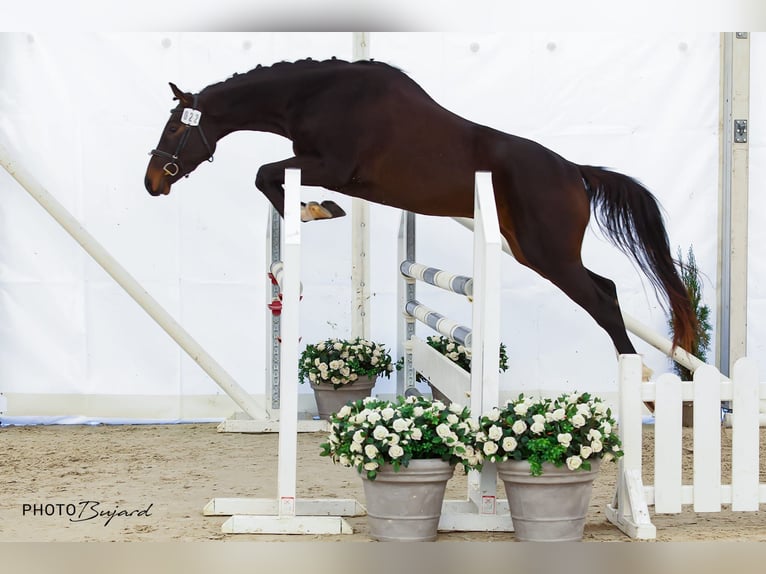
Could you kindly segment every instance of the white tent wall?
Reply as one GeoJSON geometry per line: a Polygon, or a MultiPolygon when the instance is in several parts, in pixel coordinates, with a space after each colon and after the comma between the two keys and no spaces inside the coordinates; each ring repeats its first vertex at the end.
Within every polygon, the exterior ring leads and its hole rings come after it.
{"type": "MultiPolygon", "coordinates": [[[[142,187],[148,151],[155,145],[172,104],[168,80],[191,92],[257,65],[309,56],[351,58],[351,33],[183,34],[0,35],[0,138],[40,180],[230,372],[238,382],[261,399],[267,385],[267,202],[252,184],[259,165],[290,156],[290,142],[272,135],[239,132],[221,140],[213,164],[204,164],[167,197],[151,198],[142,187]]],[[[373,33],[370,56],[403,68],[444,106],[469,119],[540,142],[573,161],[610,167],[642,180],[663,203],[672,247],[692,245],[705,278],[705,301],[715,312],[718,188],[719,34],[517,34],[373,33]]],[[[78,415],[91,418],[180,419],[214,418],[229,415],[234,405],[4,171],[0,175],[0,390],[8,399],[8,415],[78,415]]],[[[509,348],[510,369],[500,380],[504,393],[586,389],[608,395],[616,391],[616,362],[611,342],[590,317],[549,283],[507,257],[503,264],[503,340],[509,348]]],[[[351,221],[346,219],[304,225],[302,343],[351,333],[351,221]]],[[[371,206],[371,336],[395,347],[398,210],[371,206]]],[[[586,237],[584,260],[591,269],[615,280],[624,310],[665,333],[666,319],[651,288],[629,260],[591,229],[586,237]]],[[[463,274],[471,274],[470,234],[450,220],[418,217],[418,260],[463,274]]],[[[470,306],[455,296],[419,288],[429,305],[470,325],[470,306]]],[[[750,263],[751,317],[763,304],[763,267],[750,263]]],[[[751,150],[752,190],[765,164],[762,134],[751,150]]],[[[659,372],[670,366],[662,354],[637,341],[650,366],[659,372]]],[[[749,322],[750,355],[763,355],[763,329],[749,322]]],[[[350,213],[350,199],[319,189],[310,189],[303,198],[333,198],[350,213]]],[[[763,39],[753,34],[753,71],[763,59],[763,39]]],[[[376,392],[394,393],[394,381],[382,380],[376,392]]],[[[301,408],[310,408],[314,398],[302,388],[301,408]]],[[[760,230],[751,214],[753,246],[760,230]]],[[[759,100],[752,98],[754,126],[759,100]]],[[[758,200],[751,192],[752,215],[758,200]]]]}
{"type": "MultiPolygon", "coordinates": [[[[1,34],[3,72],[0,108],[3,141],[27,167],[117,258],[250,392],[262,395],[266,376],[266,233],[269,207],[253,184],[258,165],[290,155],[289,141],[264,134],[238,133],[221,142],[214,166],[204,164],[168,198],[151,198],[142,186],[149,151],[156,143],[173,103],[168,80],[193,91],[259,64],[304,57],[351,57],[351,34],[203,34],[51,35],[1,34]]],[[[235,406],[9,176],[0,173],[0,252],[0,389],[8,399],[8,415],[72,415],[113,418],[194,419],[229,415],[235,406]]]]}

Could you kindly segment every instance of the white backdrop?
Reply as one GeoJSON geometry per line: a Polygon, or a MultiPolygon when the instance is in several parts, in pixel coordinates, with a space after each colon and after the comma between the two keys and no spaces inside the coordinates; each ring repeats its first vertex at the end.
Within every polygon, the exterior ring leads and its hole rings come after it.
{"type": "MultiPolygon", "coordinates": [[[[351,33],[0,34],[0,138],[37,177],[252,394],[263,393],[267,371],[266,244],[267,202],[252,184],[259,165],[291,155],[289,142],[274,135],[240,132],[221,140],[214,163],[203,165],[167,197],[151,198],[142,187],[148,152],[156,143],[172,104],[168,80],[191,92],[260,64],[303,58],[351,57],[351,33]]],[[[715,314],[718,165],[719,34],[704,34],[506,34],[372,33],[371,57],[400,66],[444,106],[474,121],[536,140],[575,162],[607,166],[636,177],[653,191],[664,207],[672,246],[693,247],[705,277],[704,298],[715,314]]],[[[8,399],[8,414],[177,419],[213,418],[228,415],[234,405],[4,171],[0,173],[0,390],[8,399]]],[[[502,266],[503,340],[509,348],[510,368],[500,381],[505,392],[584,388],[608,395],[616,390],[616,361],[610,341],[589,316],[548,283],[507,257],[502,266]]],[[[350,335],[350,218],[304,225],[302,341],[350,335]]],[[[374,205],[371,209],[372,337],[395,348],[398,210],[374,205]]],[[[765,232],[758,223],[764,206],[758,190],[765,177],[763,122],[764,81],[753,73],[749,354],[763,362],[766,333],[754,320],[764,309],[766,269],[756,256],[765,232]]],[[[615,280],[624,310],[667,333],[666,320],[649,285],[623,255],[590,230],[583,252],[586,266],[615,280]]],[[[424,263],[470,275],[470,234],[449,220],[418,217],[418,259],[424,263]]],[[[421,289],[424,302],[467,323],[471,309],[457,297],[421,289]]],[[[664,357],[638,341],[636,345],[657,372],[670,368],[664,357]]],[[[322,189],[306,189],[304,199],[332,198],[350,211],[350,200],[322,189]]],[[[766,60],[763,34],[753,34],[753,71],[766,60]]],[[[393,393],[394,380],[378,383],[377,393],[393,393]]],[[[311,395],[303,393],[302,404],[311,406],[311,395]]]]}

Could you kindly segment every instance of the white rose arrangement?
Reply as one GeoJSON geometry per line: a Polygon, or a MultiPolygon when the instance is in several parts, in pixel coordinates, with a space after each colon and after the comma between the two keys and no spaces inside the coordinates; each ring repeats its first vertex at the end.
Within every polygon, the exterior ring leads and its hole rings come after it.
{"type": "Polygon", "coordinates": [[[453,403],[448,406],[439,401],[420,396],[413,396],[407,398],[399,397],[395,403],[371,397],[349,403],[330,417],[331,429],[327,441],[321,445],[321,456],[328,456],[336,463],[355,468],[369,479],[374,480],[380,467],[389,463],[396,472],[407,466],[412,459],[441,459],[456,465],[461,464],[466,472],[471,469],[480,468],[483,456],[474,447],[478,423],[471,417],[469,408],[453,403]]]}
{"type": "Polygon", "coordinates": [[[481,416],[476,441],[476,448],[485,461],[499,462],[511,459],[529,461],[532,475],[542,475],[542,464],[548,462],[558,466],[566,465],[570,470],[591,470],[591,459],[600,458],[608,462],[623,455],[618,435],[614,432],[615,424],[610,408],[599,398],[586,393],[573,392],[554,398],[530,398],[520,394],[518,399],[508,402],[503,409],[494,408],[481,416]]]}
{"type": "Polygon", "coordinates": [[[301,383],[309,381],[315,384],[332,384],[335,389],[350,384],[362,377],[368,376],[373,377],[384,376],[390,378],[390,374],[394,368],[391,355],[383,345],[375,342],[360,338],[349,340],[331,338],[315,344],[308,344],[299,358],[299,379],[301,383]]]}

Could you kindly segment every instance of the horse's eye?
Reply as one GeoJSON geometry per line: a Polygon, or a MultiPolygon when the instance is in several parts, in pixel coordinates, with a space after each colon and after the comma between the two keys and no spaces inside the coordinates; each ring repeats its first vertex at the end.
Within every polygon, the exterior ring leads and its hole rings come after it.
{"type": "Polygon", "coordinates": [[[179,127],[180,126],[174,125],[172,125],[168,127],[168,131],[171,133],[174,133],[178,131],[179,127]]]}

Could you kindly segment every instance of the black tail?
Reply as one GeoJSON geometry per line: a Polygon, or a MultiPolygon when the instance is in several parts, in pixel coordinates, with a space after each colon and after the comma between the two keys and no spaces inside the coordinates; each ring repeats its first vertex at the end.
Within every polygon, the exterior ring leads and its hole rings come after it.
{"type": "Polygon", "coordinates": [[[697,322],[687,291],[679,275],[672,257],[667,234],[658,202],[652,194],[637,181],[625,175],[593,166],[578,166],[585,182],[597,224],[602,231],[618,248],[631,257],[647,276],[655,288],[666,296],[674,325],[673,344],[687,350],[691,349],[695,335],[697,322]]]}

